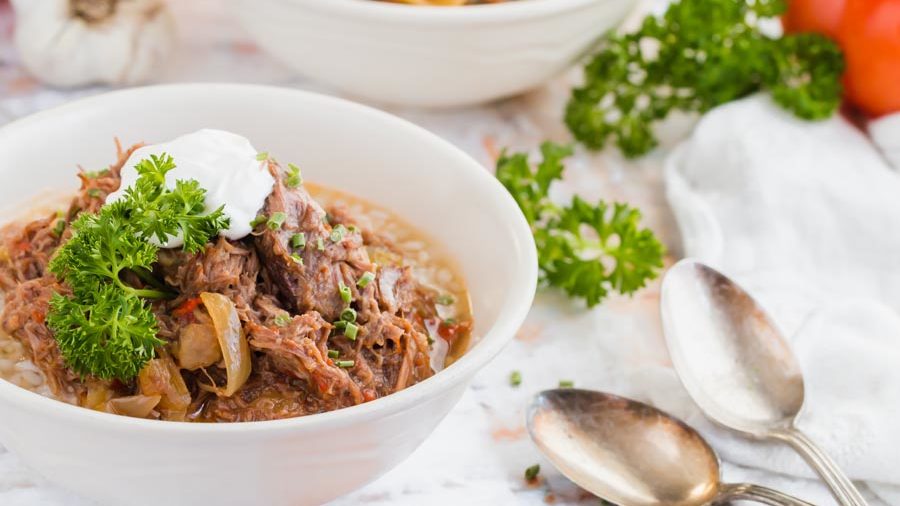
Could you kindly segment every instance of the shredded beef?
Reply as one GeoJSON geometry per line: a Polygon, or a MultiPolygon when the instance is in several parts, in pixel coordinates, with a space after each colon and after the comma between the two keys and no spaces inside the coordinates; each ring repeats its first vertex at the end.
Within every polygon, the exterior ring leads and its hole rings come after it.
{"type": "Polygon", "coordinates": [[[256,295],[256,287],[260,266],[255,250],[241,242],[231,241],[220,237],[216,242],[208,245],[202,254],[191,254],[179,249],[164,249],[159,252],[158,269],[167,284],[177,289],[179,296],[170,303],[169,307],[175,308],[186,300],[196,297],[202,292],[212,292],[224,294],[233,301],[243,321],[248,321],[251,317],[247,314],[256,295]]]}
{"type": "Polygon", "coordinates": [[[0,285],[5,290],[13,289],[18,284],[43,277],[47,270],[47,266],[53,253],[60,243],[60,236],[55,230],[55,224],[60,218],[54,215],[30,222],[23,227],[13,225],[3,230],[1,242],[2,254],[6,257],[0,266],[0,285]]]}
{"type": "Polygon", "coordinates": [[[76,398],[84,392],[76,374],[66,367],[57,344],[45,322],[49,307],[50,300],[54,293],[67,293],[67,289],[50,275],[23,282],[7,293],[2,318],[3,330],[19,339],[25,345],[33,362],[43,373],[51,390],[55,395],[69,399],[76,398]]]}
{"type": "Polygon", "coordinates": [[[277,287],[282,298],[298,313],[317,311],[328,320],[336,320],[345,305],[340,296],[340,285],[353,286],[362,273],[373,269],[359,232],[347,231],[343,237],[332,236],[333,229],[326,221],[326,212],[302,187],[286,188],[276,165],[272,164],[271,168],[276,181],[272,194],[266,200],[264,215],[270,217],[278,213],[284,213],[286,218],[282,226],[275,230],[261,225],[262,232],[255,241],[262,263],[270,278],[277,287]],[[290,242],[294,234],[305,234],[306,247],[293,249],[290,242]]]}
{"type": "MultiPolygon", "coordinates": [[[[153,275],[176,296],[151,303],[159,325],[159,337],[167,341],[136,381],[120,383],[79,377],[67,367],[45,319],[53,293],[67,294],[69,289],[46,270],[53,253],[71,235],[69,224],[82,212],[97,212],[108,194],[119,188],[121,167],[136,147],[119,151],[119,160],[106,171],[80,174],[82,186],[66,213],[3,229],[0,240],[0,287],[7,298],[0,320],[4,331],[21,341],[57,396],[90,407],[107,405],[110,397],[173,391],[148,415],[156,418],[212,422],[269,420],[323,412],[366,402],[395,392],[432,376],[426,322],[437,318],[433,293],[421,285],[389,239],[375,231],[357,229],[352,215],[342,207],[325,211],[303,187],[287,188],[277,163],[268,163],[276,183],[261,212],[268,218],[284,212],[284,222],[279,226],[258,225],[253,235],[238,241],[217,238],[196,255],[176,249],[161,249],[153,275]],[[246,383],[231,397],[220,396],[206,386],[227,381],[210,318],[198,296],[205,291],[226,295],[235,305],[251,350],[252,372],[246,383]],[[355,310],[351,322],[359,328],[349,338],[337,323],[348,308],[355,310]],[[374,279],[362,288],[357,283],[366,272],[376,273],[374,279]],[[296,247],[295,234],[304,234],[305,247],[296,247]],[[341,296],[342,288],[350,291],[350,303],[341,296]],[[370,251],[374,250],[379,266],[370,259],[370,251]]],[[[138,285],[144,282],[127,274],[122,280],[138,285]]]]}

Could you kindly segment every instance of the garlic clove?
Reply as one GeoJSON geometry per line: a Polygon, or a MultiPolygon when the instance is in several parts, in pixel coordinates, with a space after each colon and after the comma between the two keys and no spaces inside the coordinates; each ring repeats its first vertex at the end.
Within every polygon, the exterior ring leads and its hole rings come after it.
{"type": "Polygon", "coordinates": [[[23,65],[41,81],[55,86],[70,87],[97,83],[116,84],[132,84],[145,81],[165,62],[174,48],[175,34],[175,21],[163,0],[10,0],[16,15],[15,42],[23,65]]]}

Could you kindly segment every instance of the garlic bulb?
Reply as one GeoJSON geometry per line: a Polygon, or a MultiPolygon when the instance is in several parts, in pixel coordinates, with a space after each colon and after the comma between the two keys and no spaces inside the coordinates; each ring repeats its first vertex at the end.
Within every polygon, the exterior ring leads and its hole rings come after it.
{"type": "Polygon", "coordinates": [[[23,65],[39,79],[51,85],[67,87],[96,83],[131,84],[147,79],[168,56],[174,46],[175,30],[174,20],[163,0],[10,0],[16,15],[15,41],[23,65]]]}

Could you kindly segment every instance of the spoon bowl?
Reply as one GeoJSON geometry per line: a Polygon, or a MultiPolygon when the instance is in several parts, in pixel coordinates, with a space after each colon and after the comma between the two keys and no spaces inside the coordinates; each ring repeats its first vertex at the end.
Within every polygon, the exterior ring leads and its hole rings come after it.
{"type": "Polygon", "coordinates": [[[853,484],[827,455],[795,427],[795,421],[802,409],[804,401],[804,385],[801,368],[778,326],[750,294],[723,274],[695,260],[684,259],[671,268],[664,279],[661,292],[661,315],[664,333],[672,361],[683,384],[695,402],[708,417],[719,424],[754,438],[779,440],[792,446],[818,472],[841,505],[860,506],[867,504],[853,484]]]}
{"type": "Polygon", "coordinates": [[[559,389],[543,392],[535,398],[528,412],[528,429],[538,446],[562,473],[587,490],[617,504],[640,506],[689,506],[705,504],[717,495],[719,484],[719,464],[714,452],[695,431],[683,423],[650,406],[605,393],[574,389],[559,389]]]}
{"type": "Polygon", "coordinates": [[[749,294],[719,272],[699,262],[681,261],[669,270],[662,291],[662,318],[670,355],[682,381],[694,400],[709,417],[721,424],[762,439],[774,428],[790,428],[804,403],[804,385],[801,369],[776,324],[749,294]]]}
{"type": "Polygon", "coordinates": [[[581,487],[602,498],[623,506],[697,506],[735,499],[751,499],[767,504],[785,506],[810,506],[804,502],[772,490],[748,484],[721,484],[718,458],[714,451],[696,431],[679,420],[657,409],[639,402],[600,392],[567,388],[542,392],[535,397],[527,411],[527,424],[530,435],[544,455],[566,476],[581,487]]]}

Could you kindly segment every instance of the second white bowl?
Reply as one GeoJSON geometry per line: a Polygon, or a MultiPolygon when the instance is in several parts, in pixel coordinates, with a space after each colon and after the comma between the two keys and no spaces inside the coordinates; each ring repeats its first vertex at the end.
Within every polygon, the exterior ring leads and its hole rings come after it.
{"type": "Polygon", "coordinates": [[[374,0],[231,0],[232,10],[261,46],[301,73],[360,97],[395,104],[431,107],[459,106],[489,101],[517,94],[542,84],[572,64],[604,33],[621,22],[633,5],[635,0],[523,0],[497,4],[459,7],[426,7],[387,3],[374,0]]]}

